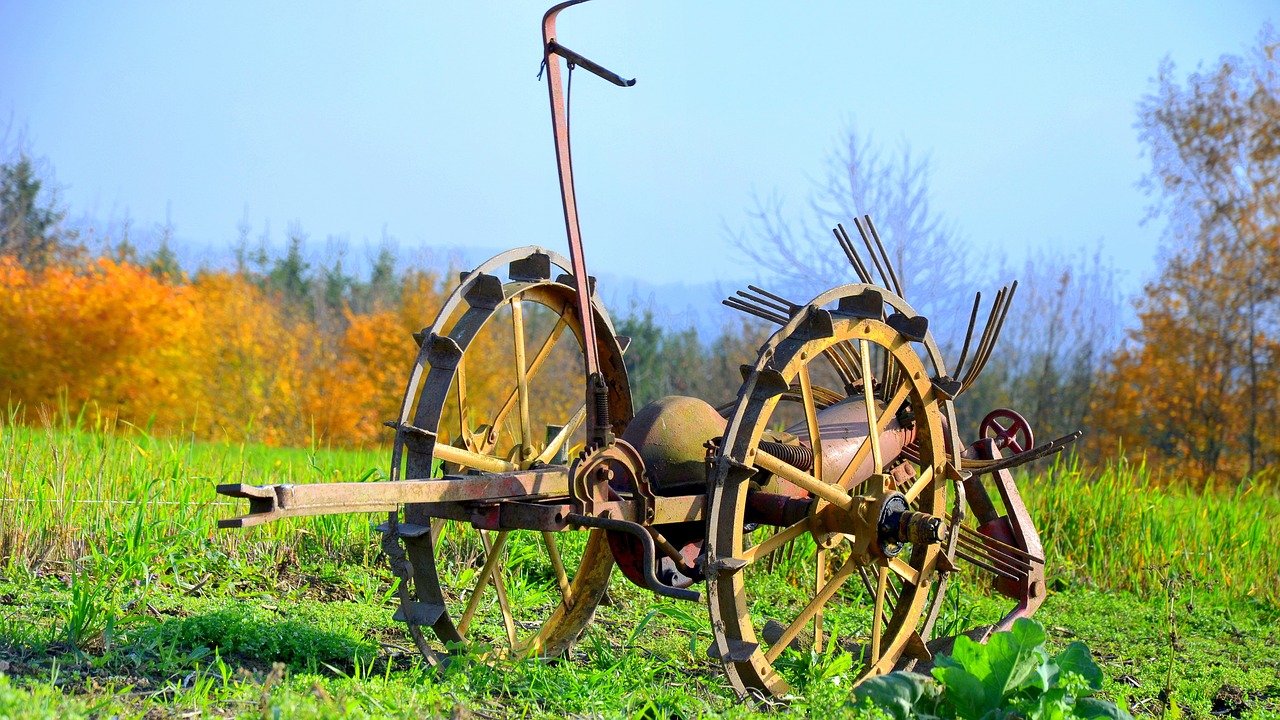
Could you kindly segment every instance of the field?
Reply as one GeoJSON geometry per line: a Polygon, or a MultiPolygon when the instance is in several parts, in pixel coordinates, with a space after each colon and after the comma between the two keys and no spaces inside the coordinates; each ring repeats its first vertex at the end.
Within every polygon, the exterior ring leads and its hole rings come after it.
{"type": "MultiPolygon", "coordinates": [[[[277,523],[243,532],[217,531],[216,519],[244,511],[213,494],[214,484],[377,479],[387,466],[384,452],[281,449],[153,437],[137,428],[94,428],[65,417],[46,428],[0,425],[0,718],[101,716],[422,717],[750,717],[770,710],[740,703],[705,650],[711,638],[705,607],[653,598],[614,574],[611,597],[568,660],[551,663],[460,658],[441,672],[421,664],[406,633],[390,617],[396,605],[392,578],[371,528],[380,516],[335,516],[277,523]]],[[[1083,639],[1106,674],[1104,694],[1137,715],[1280,717],[1280,556],[1272,544],[1280,529],[1280,493],[1269,487],[1201,494],[1155,487],[1143,467],[1120,465],[1095,474],[1059,464],[1026,481],[1029,505],[1045,539],[1052,595],[1037,616],[1050,631],[1052,645],[1083,639]]],[[[849,681],[829,656],[796,656],[805,680],[789,708],[814,717],[851,716],[849,681]]],[[[981,614],[986,600],[980,592],[968,596],[965,612],[981,614]]]]}

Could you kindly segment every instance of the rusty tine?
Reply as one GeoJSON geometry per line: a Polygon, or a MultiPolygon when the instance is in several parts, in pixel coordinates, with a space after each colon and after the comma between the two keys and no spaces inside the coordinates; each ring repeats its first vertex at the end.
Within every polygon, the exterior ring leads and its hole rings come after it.
{"type": "Polygon", "coordinates": [[[872,281],[870,274],[858,255],[846,230],[842,224],[838,224],[833,231],[841,247],[854,270],[860,281],[869,285],[872,281]]]}
{"type": "Polygon", "coordinates": [[[962,387],[967,389],[976,378],[977,374],[974,370],[978,369],[990,338],[991,333],[1000,311],[1001,304],[1008,288],[1003,286],[998,292],[990,310],[976,349],[974,354],[974,358],[969,370],[962,381],[962,387]]]}
{"type": "Polygon", "coordinates": [[[887,275],[882,267],[874,249],[870,238],[860,219],[854,218],[855,226],[859,233],[875,267],[883,282],[883,287],[887,288],[892,287],[887,275]]]}
{"type": "Polygon", "coordinates": [[[981,296],[981,292],[977,292],[975,298],[967,328],[959,360],[954,370],[955,377],[962,377],[964,364],[967,357],[971,342],[978,312],[980,308],[981,296]]]}
{"type": "Polygon", "coordinates": [[[729,307],[772,322],[782,325],[788,322],[786,318],[742,301],[737,298],[729,298],[722,301],[723,304],[729,307]]]}
{"type": "Polygon", "coordinates": [[[966,388],[975,380],[985,367],[997,341],[1010,307],[1013,296],[1016,291],[1018,283],[1016,281],[1007,288],[1008,292],[1003,293],[1002,302],[999,315],[992,330],[984,352],[980,358],[976,358],[971,379],[964,384],[966,388]]]}
{"type": "Polygon", "coordinates": [[[971,556],[958,548],[954,551],[956,556],[973,564],[974,565],[1000,577],[1015,581],[1020,581],[1025,578],[1016,576],[1006,571],[1001,570],[989,564],[971,556]]]}
{"type": "Polygon", "coordinates": [[[793,313],[803,306],[796,303],[792,302],[781,296],[754,285],[749,284],[748,289],[788,309],[788,313],[793,313]]]}
{"type": "Polygon", "coordinates": [[[885,267],[893,284],[894,290],[899,297],[906,298],[903,289],[895,269],[879,236],[876,228],[869,215],[864,215],[864,221],[869,229],[872,237],[884,261],[885,267]]]}
{"type": "Polygon", "coordinates": [[[799,306],[749,284],[748,289],[757,294],[753,294],[740,290],[736,291],[736,295],[746,300],[770,309],[775,309],[789,316],[794,315],[799,306]]]}

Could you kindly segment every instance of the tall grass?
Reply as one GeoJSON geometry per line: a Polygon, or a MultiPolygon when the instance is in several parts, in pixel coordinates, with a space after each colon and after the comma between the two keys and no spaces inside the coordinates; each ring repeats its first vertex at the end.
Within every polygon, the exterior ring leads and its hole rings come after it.
{"type": "Polygon", "coordinates": [[[236,532],[217,531],[216,519],[244,513],[247,505],[214,494],[215,484],[242,482],[256,484],[381,479],[387,462],[385,452],[268,448],[262,445],[205,443],[173,436],[157,437],[137,428],[89,427],[83,418],[63,416],[42,426],[0,423],[0,566],[6,571],[36,572],[50,567],[71,572],[90,563],[98,572],[109,569],[116,580],[144,579],[161,569],[181,574],[186,566],[220,558],[252,563],[278,562],[292,552],[312,547],[334,556],[371,560],[376,551],[369,515],[346,515],[283,521],[236,532]]]}
{"type": "MultiPolygon", "coordinates": [[[[345,562],[375,563],[378,550],[369,515],[342,515],[281,521],[241,531],[217,531],[216,519],[244,513],[246,505],[214,494],[215,484],[381,480],[387,459],[383,451],[268,448],[260,445],[205,443],[174,437],[156,437],[141,430],[88,427],[83,420],[65,416],[42,427],[0,423],[0,566],[6,574],[54,568],[61,576],[75,577],[81,569],[119,581],[137,581],[162,573],[182,583],[222,562],[244,569],[279,564],[294,553],[314,551],[345,562]]],[[[1145,467],[1120,461],[1098,472],[1064,461],[1018,483],[1045,543],[1050,576],[1080,580],[1100,587],[1155,592],[1174,575],[1233,597],[1253,597],[1271,604],[1280,603],[1280,556],[1274,541],[1280,534],[1280,494],[1274,486],[1258,485],[1235,491],[1200,491],[1156,485],[1145,467]]]]}
{"type": "Polygon", "coordinates": [[[1280,493],[1272,483],[1258,483],[1231,490],[1202,490],[1156,483],[1145,464],[1133,464],[1120,460],[1100,470],[1088,470],[1075,461],[1060,461],[1038,476],[1019,481],[1030,512],[1044,540],[1050,575],[1068,575],[1101,587],[1156,593],[1171,580],[1195,583],[1229,597],[1252,597],[1273,605],[1280,603],[1280,553],[1275,546],[1280,535],[1280,493]]]}

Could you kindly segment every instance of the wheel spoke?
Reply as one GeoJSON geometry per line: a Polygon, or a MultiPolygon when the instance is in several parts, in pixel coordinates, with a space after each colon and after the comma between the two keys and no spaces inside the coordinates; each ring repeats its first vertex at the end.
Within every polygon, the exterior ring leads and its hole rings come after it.
{"type": "Polygon", "coordinates": [[[582,403],[569,422],[565,425],[536,459],[534,463],[549,463],[556,455],[564,444],[568,441],[581,425],[585,418],[586,403],[582,403]]]}
{"type": "MultiPolygon", "coordinates": [[[[909,395],[911,387],[910,383],[902,383],[895,394],[879,417],[875,433],[877,437],[885,430],[890,419],[896,416],[898,410],[909,395]]],[[[860,445],[853,457],[842,473],[837,484],[846,490],[850,488],[854,474],[866,460],[867,454],[871,450],[870,436],[860,445]]]]}
{"type": "Polygon", "coordinates": [[[771,646],[766,654],[766,658],[770,663],[774,662],[781,653],[799,633],[804,626],[816,615],[855,570],[857,565],[852,557],[846,561],[801,612],[793,622],[786,628],[778,640],[771,646]]]}
{"type": "Polygon", "coordinates": [[[565,607],[570,609],[573,605],[572,590],[559,550],[555,532],[543,531],[542,537],[562,595],[565,607]]]}
{"type": "MultiPolygon", "coordinates": [[[[558,339],[565,329],[569,327],[562,310],[549,335],[531,361],[525,374],[526,383],[532,379],[550,355],[558,339]]],[[[494,427],[500,426],[507,416],[516,406],[518,399],[518,386],[507,397],[494,419],[494,427]]]]}
{"type": "Polygon", "coordinates": [[[899,558],[892,558],[886,563],[887,567],[891,570],[906,582],[915,585],[919,585],[919,571],[904,561],[899,558]]]}
{"type": "Polygon", "coordinates": [[[801,536],[807,532],[809,522],[807,518],[777,532],[759,544],[745,550],[741,558],[749,563],[770,555],[789,542],[801,536]]]}
{"type": "Polygon", "coordinates": [[[456,625],[459,634],[465,635],[478,608],[483,591],[488,584],[495,568],[501,556],[501,551],[510,532],[505,530],[499,532],[491,547],[486,543],[486,560],[478,576],[462,616],[456,625]]]}
{"type": "MultiPolygon", "coordinates": [[[[816,550],[815,561],[815,593],[820,595],[823,589],[826,571],[826,551],[820,547],[816,550]]],[[[813,648],[815,652],[822,652],[823,638],[823,610],[820,606],[814,616],[814,641],[813,648]]]]}
{"type": "Polygon", "coordinates": [[[906,500],[909,505],[914,503],[924,489],[929,485],[933,478],[933,470],[931,466],[926,466],[919,476],[908,489],[904,494],[906,500]]]}
{"type": "MultiPolygon", "coordinates": [[[[872,431],[878,428],[876,402],[873,389],[869,342],[865,339],[859,339],[860,350],[863,373],[863,392],[867,417],[868,436],[873,460],[873,477],[880,474],[883,468],[883,460],[879,443],[878,432],[872,431]]],[[[872,492],[884,493],[883,480],[879,479],[876,484],[880,486],[871,488],[872,492]]]]}
{"type": "MultiPolygon", "coordinates": [[[[509,604],[505,586],[505,580],[500,562],[492,568],[492,580],[499,604],[510,648],[513,653],[517,651],[517,639],[513,616],[509,604]]],[[[486,531],[480,531],[483,544],[489,554],[494,554],[490,540],[486,531]]]]}
{"type": "Polygon", "coordinates": [[[523,312],[523,303],[519,297],[514,297],[511,302],[511,312],[513,335],[513,344],[515,357],[520,439],[520,451],[519,458],[522,462],[532,456],[532,435],[530,425],[530,414],[523,312]]]}
{"type": "Polygon", "coordinates": [[[813,388],[808,370],[808,364],[800,366],[799,375],[802,397],[802,402],[810,444],[814,459],[812,473],[815,480],[822,483],[822,448],[816,408],[814,400],[813,388]]]}
{"type": "Polygon", "coordinates": [[[434,449],[434,457],[443,461],[487,472],[508,472],[518,469],[516,465],[504,459],[481,454],[437,442],[434,449]]]}
{"type": "Polygon", "coordinates": [[[473,435],[469,427],[466,387],[465,355],[459,360],[456,372],[457,391],[456,396],[458,411],[460,435],[467,449],[474,451],[478,450],[474,443],[473,435]]]}
{"type": "Polygon", "coordinates": [[[888,576],[889,570],[887,566],[881,565],[878,569],[878,573],[873,616],[871,646],[871,663],[875,664],[880,660],[881,652],[881,637],[884,619],[884,607],[886,590],[888,583],[888,576]]]}
{"type": "MultiPolygon", "coordinates": [[[[767,471],[779,476],[816,496],[821,498],[845,510],[849,509],[853,503],[849,495],[838,487],[819,482],[813,476],[778,458],[762,450],[757,448],[754,459],[755,465],[767,471]]],[[[815,463],[819,461],[815,457],[815,463]]]]}

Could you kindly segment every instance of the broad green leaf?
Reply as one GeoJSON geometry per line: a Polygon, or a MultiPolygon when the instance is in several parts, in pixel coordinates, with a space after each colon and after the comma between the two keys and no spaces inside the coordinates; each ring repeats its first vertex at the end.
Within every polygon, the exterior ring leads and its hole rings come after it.
{"type": "Polygon", "coordinates": [[[1084,643],[1077,641],[1068,645],[1054,660],[1060,673],[1073,672],[1081,676],[1088,682],[1091,689],[1097,691],[1101,689],[1102,683],[1102,671],[1093,661],[1089,650],[1084,643]]]}
{"type": "Polygon", "coordinates": [[[1028,720],[1062,720],[1071,717],[1071,699],[1064,689],[1053,689],[1038,695],[1036,699],[1028,703],[1025,715],[1028,720]]]}
{"type": "Polygon", "coordinates": [[[1112,720],[1134,720],[1130,714],[1110,702],[1095,698],[1084,698],[1076,701],[1074,708],[1074,716],[1085,719],[1104,718],[1112,720]]]}
{"type": "Polygon", "coordinates": [[[868,679],[859,685],[855,691],[855,702],[860,705],[867,697],[880,709],[896,720],[908,720],[931,717],[936,710],[939,689],[934,681],[927,676],[915,673],[897,672],[868,679]]]}
{"type": "Polygon", "coordinates": [[[1025,618],[1021,618],[1015,621],[1010,631],[992,634],[986,645],[988,675],[982,679],[989,695],[998,702],[1023,688],[1034,687],[1044,691],[1043,676],[1036,671],[1049,659],[1044,646],[1046,638],[1043,626],[1039,623],[1025,618]]]}
{"type": "Polygon", "coordinates": [[[986,689],[981,679],[971,673],[965,668],[955,665],[945,667],[935,667],[931,673],[944,686],[943,701],[955,710],[957,717],[967,720],[979,720],[989,709],[999,706],[999,697],[994,702],[988,698],[986,689]]]}

